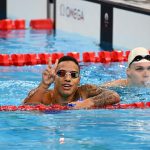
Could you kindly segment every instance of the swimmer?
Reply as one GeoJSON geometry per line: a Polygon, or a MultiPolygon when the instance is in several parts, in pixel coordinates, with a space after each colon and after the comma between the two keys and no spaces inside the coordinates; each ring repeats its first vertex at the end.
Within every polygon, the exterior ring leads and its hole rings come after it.
{"type": "Polygon", "coordinates": [[[51,60],[50,58],[46,69],[43,71],[42,76],[42,80],[38,87],[30,91],[27,97],[24,101],[24,104],[39,104],[50,105],[55,104],[66,105],[70,104],[74,105],[74,109],[90,108],[94,106],[103,106],[115,104],[119,102],[120,100],[120,96],[114,91],[92,85],[87,84],[79,86],[80,82],[80,68],[78,63],[77,60],[72,57],[68,56],[64,56],[57,60],[56,60],[55,64],[52,68],[51,60]],[[52,84],[53,82],[54,84],[54,89],[48,89],[52,84]]]}
{"type": "Polygon", "coordinates": [[[127,79],[120,79],[113,81],[108,82],[102,85],[104,87],[116,87],[123,86],[121,87],[130,86],[140,86],[149,87],[150,85],[150,58],[149,51],[146,49],[142,47],[138,47],[134,49],[130,52],[128,59],[128,66],[126,71],[127,77],[127,79]]]}

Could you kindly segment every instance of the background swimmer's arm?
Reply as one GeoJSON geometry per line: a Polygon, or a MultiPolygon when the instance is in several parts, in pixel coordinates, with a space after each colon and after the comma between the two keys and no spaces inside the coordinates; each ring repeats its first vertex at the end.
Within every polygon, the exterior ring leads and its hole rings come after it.
{"type": "Polygon", "coordinates": [[[23,102],[25,104],[39,104],[43,103],[43,99],[44,95],[48,89],[49,86],[45,85],[46,84],[41,83],[38,87],[30,91],[28,95],[23,102]]]}
{"type": "Polygon", "coordinates": [[[127,79],[120,79],[112,81],[102,84],[101,87],[113,87],[126,86],[128,85],[128,83],[127,79]]]}

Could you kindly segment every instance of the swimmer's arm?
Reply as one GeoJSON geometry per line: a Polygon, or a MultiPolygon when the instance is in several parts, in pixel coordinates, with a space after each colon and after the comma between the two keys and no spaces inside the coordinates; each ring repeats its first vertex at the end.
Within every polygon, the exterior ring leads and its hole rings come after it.
{"type": "MultiPolygon", "coordinates": [[[[88,101],[92,101],[90,102],[94,104],[91,105],[98,107],[103,107],[103,106],[115,104],[120,102],[120,98],[119,94],[114,91],[106,89],[99,87],[95,92],[95,96],[90,96],[85,100],[88,101]]],[[[94,93],[91,94],[94,95],[94,93]]]]}
{"type": "Polygon", "coordinates": [[[93,86],[95,85],[85,85],[87,86],[83,86],[87,96],[85,97],[88,97],[81,102],[77,101],[78,102],[73,102],[75,105],[74,109],[90,108],[95,107],[102,107],[108,105],[116,104],[116,103],[120,102],[120,96],[114,91],[106,89],[99,87],[93,86]]]}
{"type": "Polygon", "coordinates": [[[43,103],[43,99],[44,95],[48,89],[48,86],[42,83],[40,83],[40,85],[36,88],[30,91],[28,95],[23,102],[23,104],[42,104],[43,103]]]}
{"type": "Polygon", "coordinates": [[[56,73],[55,74],[58,63],[58,60],[56,60],[55,64],[52,68],[51,56],[48,60],[48,64],[46,69],[43,71],[42,76],[42,81],[40,85],[35,89],[30,92],[28,96],[24,101],[24,104],[31,104],[29,103],[35,104],[33,103],[37,104],[41,104],[39,103],[45,104],[50,103],[50,101],[47,97],[43,97],[47,94],[45,94],[49,87],[54,81],[56,73]]]}
{"type": "Polygon", "coordinates": [[[102,84],[101,87],[113,87],[126,86],[128,85],[128,83],[127,79],[120,79],[112,81],[102,84]]]}

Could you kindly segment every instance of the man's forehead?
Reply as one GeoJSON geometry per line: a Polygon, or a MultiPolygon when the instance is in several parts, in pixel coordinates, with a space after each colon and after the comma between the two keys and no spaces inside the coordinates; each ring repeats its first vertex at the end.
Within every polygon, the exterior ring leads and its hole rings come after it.
{"type": "Polygon", "coordinates": [[[64,62],[60,62],[57,67],[58,69],[63,68],[65,68],[68,69],[66,68],[75,69],[79,70],[78,66],[75,62],[71,61],[62,61],[64,62]]]}
{"type": "Polygon", "coordinates": [[[150,61],[146,61],[148,62],[135,62],[131,65],[136,66],[150,66],[150,61]]]}

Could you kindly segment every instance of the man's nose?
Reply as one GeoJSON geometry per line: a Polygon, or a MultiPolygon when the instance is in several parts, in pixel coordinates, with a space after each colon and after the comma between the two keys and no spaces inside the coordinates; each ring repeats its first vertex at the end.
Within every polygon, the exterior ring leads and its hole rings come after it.
{"type": "Polygon", "coordinates": [[[66,81],[70,81],[71,79],[71,74],[70,73],[66,73],[65,78],[66,81]]]}
{"type": "Polygon", "coordinates": [[[146,70],[144,70],[144,77],[150,77],[150,71],[146,70]]]}

